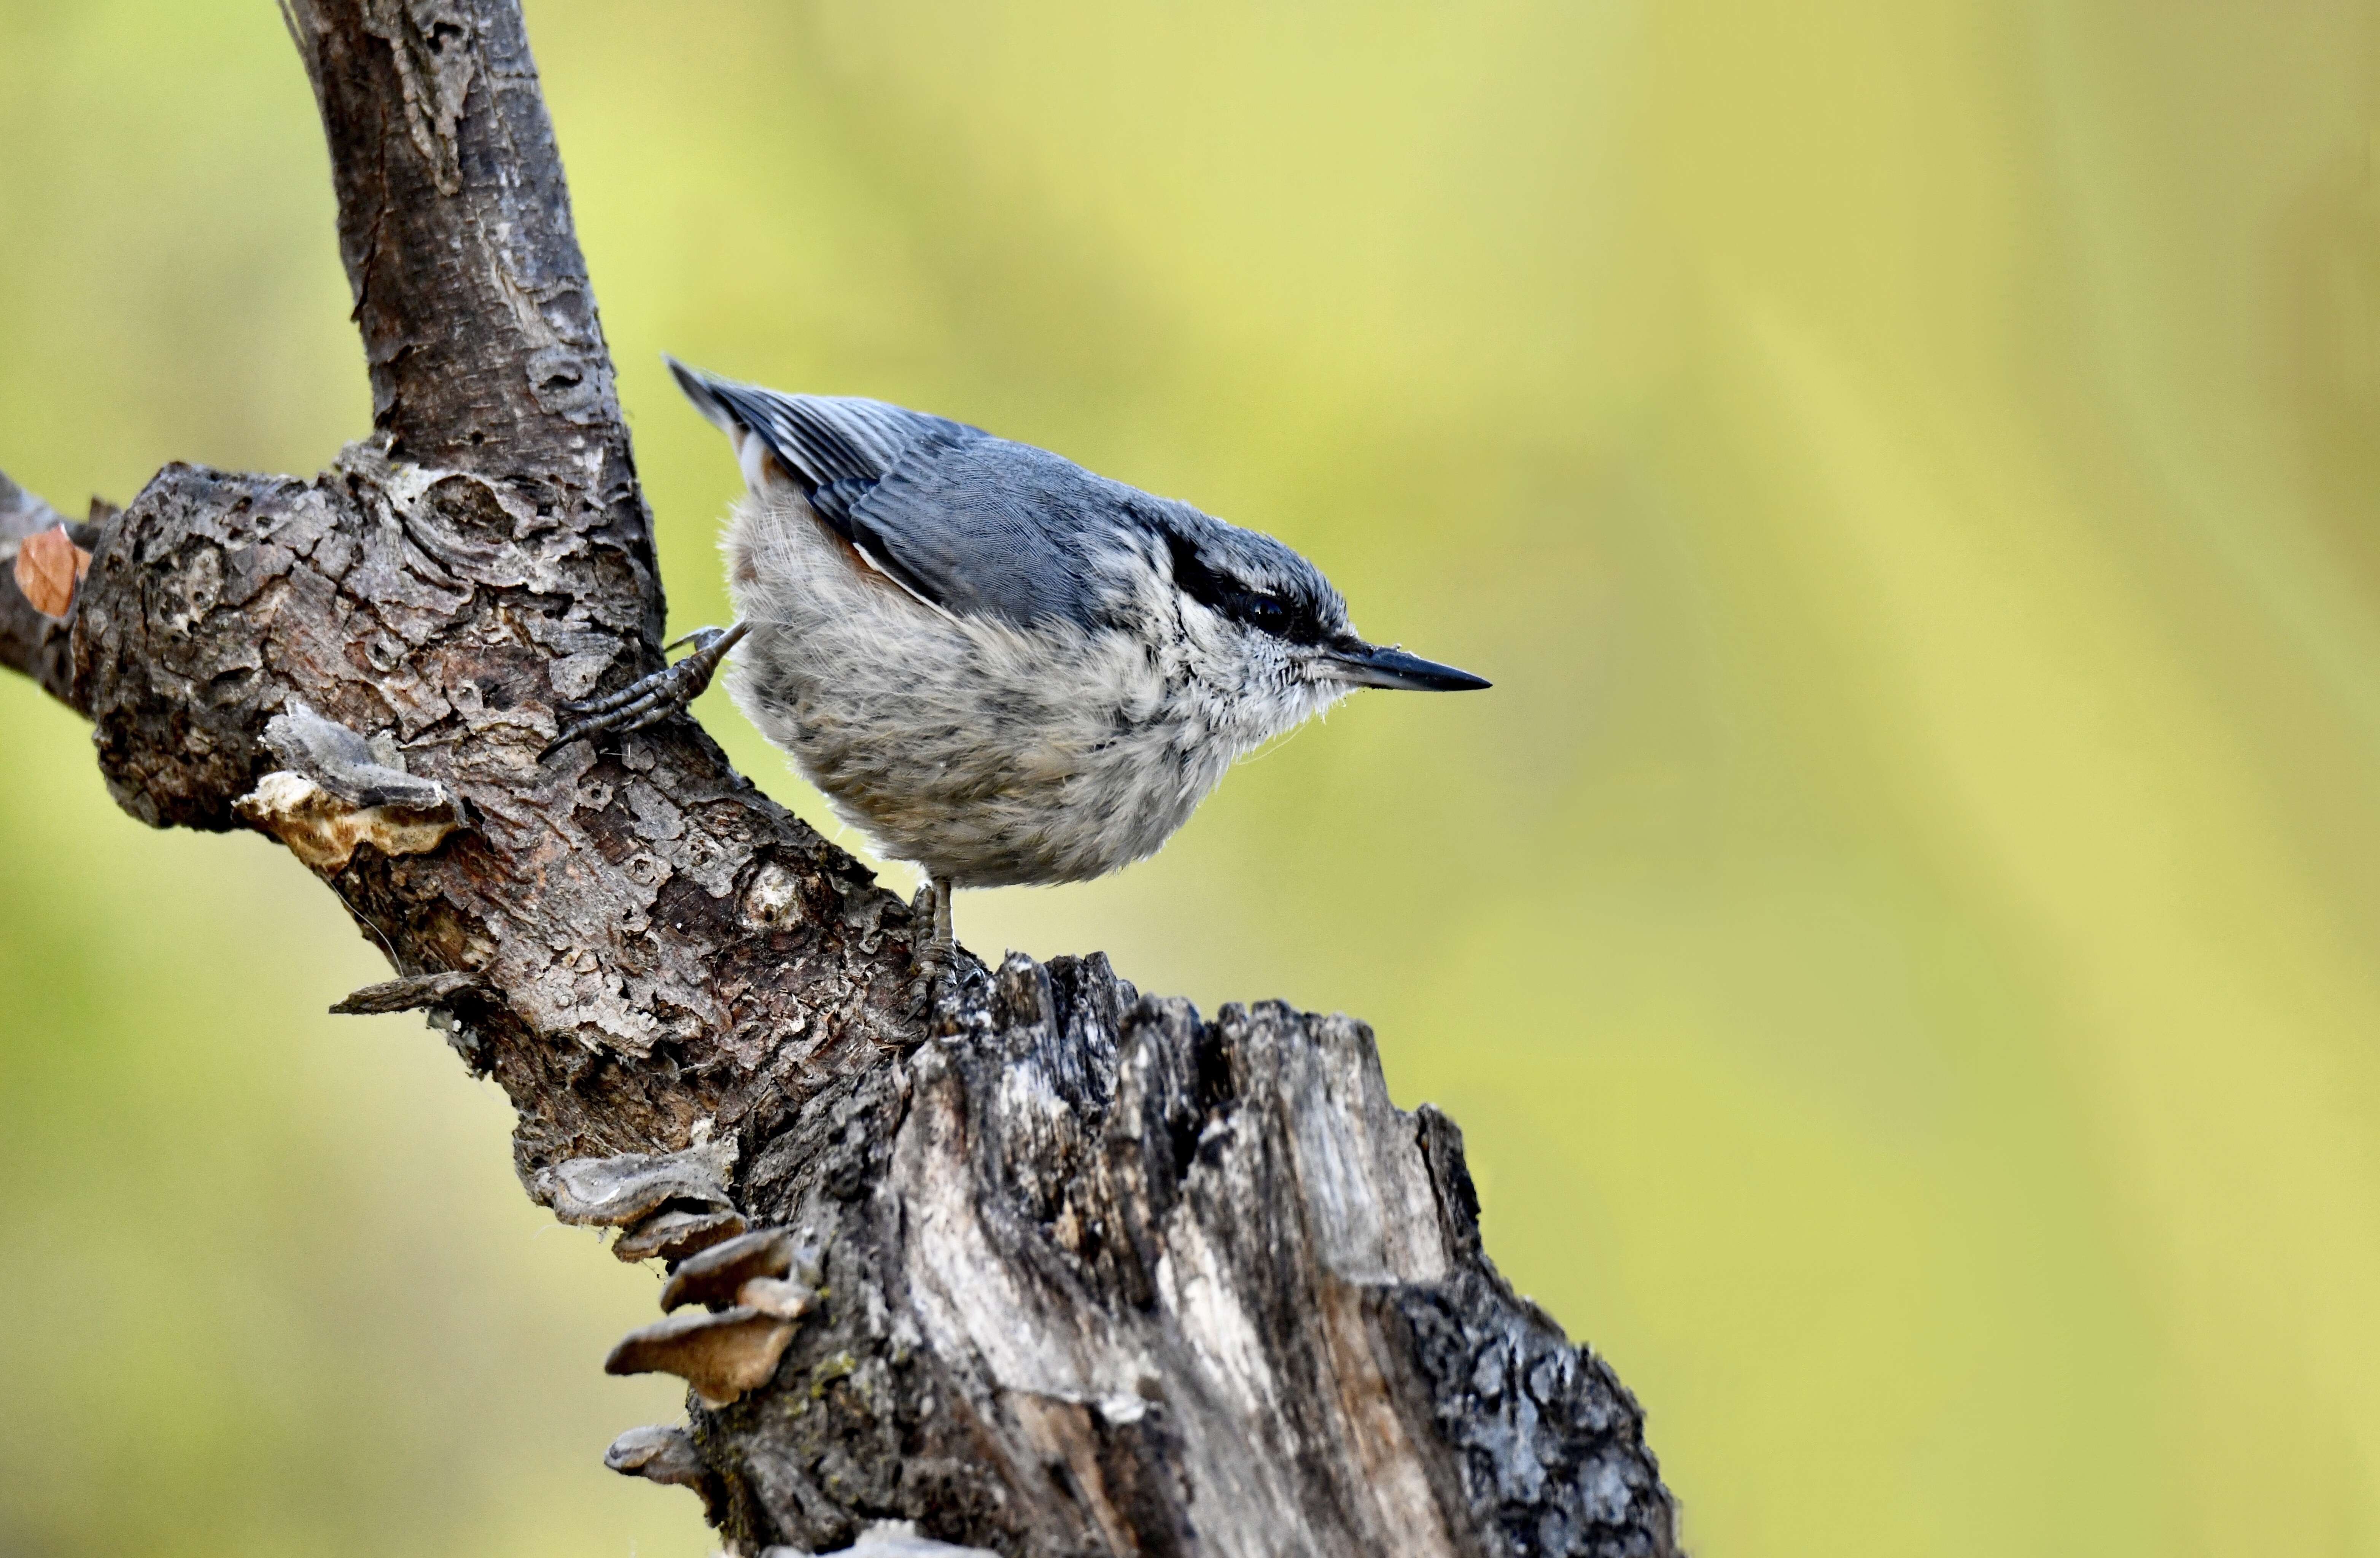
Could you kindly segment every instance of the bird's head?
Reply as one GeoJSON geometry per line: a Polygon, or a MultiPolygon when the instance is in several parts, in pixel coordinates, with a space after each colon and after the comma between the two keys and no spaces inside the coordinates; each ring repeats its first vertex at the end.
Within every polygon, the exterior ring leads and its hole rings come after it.
{"type": "Polygon", "coordinates": [[[1284,731],[1354,690],[1366,687],[1426,691],[1475,690],[1490,685],[1484,678],[1365,640],[1353,630],[1343,598],[1317,566],[1275,538],[1196,513],[1176,511],[1162,527],[1173,586],[1179,595],[1184,629],[1204,652],[1208,679],[1221,683],[1227,694],[1250,701],[1260,723],[1284,731]]]}

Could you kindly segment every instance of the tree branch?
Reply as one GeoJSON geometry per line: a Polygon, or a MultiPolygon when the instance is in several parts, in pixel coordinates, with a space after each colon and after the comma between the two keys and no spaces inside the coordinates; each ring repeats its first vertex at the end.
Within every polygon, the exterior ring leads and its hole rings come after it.
{"type": "Polygon", "coordinates": [[[14,556],[14,544],[24,537],[54,526],[68,523],[64,516],[40,498],[18,486],[4,473],[0,473],[0,552],[9,559],[14,556]]]}
{"type": "Polygon", "coordinates": [[[339,209],[339,235],[374,391],[374,419],[395,457],[512,478],[528,471],[561,476],[604,494],[633,497],[627,440],[552,131],[517,7],[477,0],[295,0],[285,8],[325,121],[339,209]]]}
{"type": "MultiPolygon", "coordinates": [[[[25,674],[53,695],[86,713],[71,697],[70,634],[66,621],[45,615],[27,600],[15,583],[12,567],[0,574],[0,666],[25,674]]],[[[97,525],[77,525],[0,472],[0,565],[13,565],[22,540],[55,526],[65,525],[78,544],[89,549],[98,537],[97,525]]]]}
{"type": "Polygon", "coordinates": [[[351,997],[351,1009],[427,1008],[468,1066],[501,1081],[519,1113],[515,1154],[525,1183],[564,1220],[618,1227],[621,1257],[668,1260],[680,1312],[623,1341],[612,1366],[672,1368],[695,1384],[687,1430],[638,1430],[613,1449],[614,1468],[696,1488],[736,1552],[851,1541],[881,1517],[1004,1554],[1661,1554],[1673,1551],[1671,1508],[1628,1393],[1493,1272],[1452,1123],[1390,1105],[1367,1030],[1268,1006],[1203,1021],[1185,1004],[1143,998],[1099,960],[961,961],[959,1031],[928,1039],[906,1003],[917,929],[865,869],[756,791],[686,719],[539,764],[559,703],[654,667],[662,602],[630,453],[537,80],[513,0],[295,0],[286,12],[322,107],[378,431],[311,481],[167,465],[120,517],[85,533],[94,559],[69,623],[20,632],[0,591],[0,654],[91,717],[103,775],[120,804],[152,825],[259,828],[283,839],[391,953],[399,979],[351,997]]]}

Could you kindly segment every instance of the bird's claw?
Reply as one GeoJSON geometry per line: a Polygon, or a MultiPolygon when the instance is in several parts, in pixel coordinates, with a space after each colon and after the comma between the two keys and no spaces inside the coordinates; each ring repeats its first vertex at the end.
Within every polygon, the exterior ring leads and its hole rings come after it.
{"type": "Polygon", "coordinates": [[[540,763],[570,743],[612,731],[625,732],[645,728],[686,708],[707,689],[725,654],[747,631],[743,623],[728,629],[704,627],[667,646],[694,644],[694,652],[676,663],[601,697],[561,703],[557,710],[570,720],[539,754],[540,763]]]}
{"type": "Polygon", "coordinates": [[[909,993],[911,1002],[928,1033],[944,1033],[957,1005],[957,987],[950,958],[930,946],[917,952],[909,993]]]}
{"type": "Polygon", "coordinates": [[[913,976],[909,995],[929,1034],[942,1034],[956,1031],[959,995],[956,975],[956,948],[950,919],[950,888],[946,882],[936,878],[922,886],[912,904],[912,924],[924,931],[913,943],[913,976]]]}

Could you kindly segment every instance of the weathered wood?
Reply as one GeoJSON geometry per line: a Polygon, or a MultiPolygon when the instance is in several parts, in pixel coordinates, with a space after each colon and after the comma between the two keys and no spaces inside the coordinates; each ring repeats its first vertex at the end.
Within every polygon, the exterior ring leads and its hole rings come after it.
{"type": "MultiPolygon", "coordinates": [[[[633,505],[633,468],[593,296],[573,224],[566,186],[517,5],[494,0],[289,0],[284,7],[322,113],[339,211],[339,237],[372,383],[375,423],[399,459],[517,479],[538,474],[633,505]]],[[[621,537],[632,551],[643,550],[642,537],[621,537]]]]}
{"type": "Polygon", "coordinates": [[[411,976],[360,988],[327,1008],[332,1015],[379,1015],[450,1007],[465,998],[494,995],[482,978],[474,972],[452,971],[434,974],[411,976]]]}
{"type": "Polygon", "coordinates": [[[798,1332],[773,1390],[695,1417],[695,1437],[733,1490],[735,1528],[819,1549],[852,1539],[859,1509],[929,1510],[929,1527],[1006,1552],[1308,1555],[1665,1552],[1670,1512],[1633,1401],[1607,1369],[1504,1286],[1484,1257],[1458,1133],[1442,1115],[1395,1110],[1364,1026],[1268,1005],[1203,1021],[1184,1003],[1140,997],[1098,958],[1042,965],[1012,954],[965,1032],[838,1087],[743,1174],[747,1211],[820,1251],[827,1311],[798,1332]]]}
{"type": "Polygon", "coordinates": [[[754,1229],[671,1291],[686,1308],[615,1354],[615,1366],[683,1368],[704,1381],[683,1440],[658,1430],[622,1443],[617,1467],[700,1491],[735,1552],[848,1545],[892,1516],[933,1538],[1007,1554],[1658,1554],[1672,1552],[1671,1512],[1633,1401],[1606,1368],[1504,1286],[1483,1254],[1458,1135],[1443,1116],[1394,1110],[1362,1026],[1266,1006],[1203,1021],[1184,1004],[1143,998],[1099,960],[960,962],[957,1031],[928,1038],[908,996],[917,928],[864,869],[753,789],[687,719],[538,763],[559,702],[652,669],[662,605],[625,433],[518,11],[508,0],[301,0],[288,13],[322,109],[378,431],[312,480],[166,466],[124,513],[81,533],[95,556],[70,621],[20,640],[0,588],[0,655],[91,716],[103,779],[128,811],[157,826],[260,827],[290,842],[397,968],[364,1006],[430,1006],[456,1050],[513,1099],[523,1181],[561,1216],[620,1228],[620,1251],[682,1261],[754,1229]]]}

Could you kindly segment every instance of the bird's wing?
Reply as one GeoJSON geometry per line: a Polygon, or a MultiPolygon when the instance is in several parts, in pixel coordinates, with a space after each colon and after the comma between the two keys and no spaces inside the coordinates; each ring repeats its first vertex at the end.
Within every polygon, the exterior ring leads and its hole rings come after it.
{"type": "Polygon", "coordinates": [[[856,543],[885,562],[913,590],[954,614],[990,617],[1019,626],[1065,620],[1088,629],[1099,625],[1118,549],[1119,525],[1129,530],[1132,506],[1154,501],[1038,448],[986,437],[947,445],[921,445],[852,503],[847,518],[856,543]]]}
{"type": "Polygon", "coordinates": [[[1098,607],[1092,574],[1099,521],[1123,501],[1149,499],[1043,451],[997,439],[964,424],[865,398],[795,395],[719,379],[671,361],[680,384],[704,415],[724,429],[755,433],[800,485],[820,518],[917,599],[955,615],[989,616],[1020,627],[1056,618],[1090,625],[1098,607]]]}
{"type": "Polygon", "coordinates": [[[729,433],[755,432],[788,474],[808,492],[848,487],[859,492],[883,478],[908,452],[923,441],[955,442],[990,436],[964,424],[866,398],[795,395],[722,379],[665,357],[684,392],[707,418],[729,433]]]}

